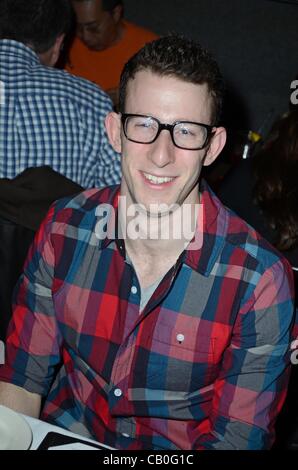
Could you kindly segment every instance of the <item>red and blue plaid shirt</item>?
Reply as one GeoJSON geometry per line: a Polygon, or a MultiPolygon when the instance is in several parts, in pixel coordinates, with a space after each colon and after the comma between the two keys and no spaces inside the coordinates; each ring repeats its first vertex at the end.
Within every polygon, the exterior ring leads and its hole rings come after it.
{"type": "Polygon", "coordinates": [[[202,182],[203,226],[203,243],[201,249],[184,251],[171,270],[164,276],[144,309],[140,312],[140,287],[132,264],[126,259],[124,242],[111,236],[100,240],[96,234],[96,210],[101,203],[117,206],[119,187],[85,191],[73,199],[59,201],[50,210],[29,253],[24,272],[17,289],[14,313],[7,340],[6,363],[1,369],[0,378],[33,392],[47,396],[41,417],[55,424],[92,437],[113,447],[123,449],[258,449],[270,447],[274,438],[273,424],[285,398],[288,377],[290,333],[293,313],[291,271],[288,265],[269,244],[244,222],[223,206],[206,185],[202,182]]]}

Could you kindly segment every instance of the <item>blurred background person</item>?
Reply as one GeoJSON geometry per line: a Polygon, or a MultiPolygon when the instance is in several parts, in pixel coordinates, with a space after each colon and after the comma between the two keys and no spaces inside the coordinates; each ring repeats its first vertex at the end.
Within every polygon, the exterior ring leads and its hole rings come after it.
{"type": "Polygon", "coordinates": [[[118,101],[118,92],[119,80],[122,69],[127,60],[147,42],[149,42],[157,37],[153,32],[126,21],[123,18],[123,0],[72,0],[77,20],[77,36],[70,48],[69,55],[69,62],[65,69],[78,76],[84,77],[94,82],[102,87],[111,97],[116,105],[118,101]]]}
{"type": "Polygon", "coordinates": [[[109,97],[95,84],[54,68],[59,56],[62,45],[74,18],[70,0],[0,0],[0,64],[1,78],[0,115],[0,248],[0,338],[4,340],[11,313],[11,297],[14,285],[20,273],[28,249],[41,220],[54,200],[78,192],[84,188],[95,186],[101,187],[120,181],[120,157],[109,144],[105,130],[104,119],[113,106],[109,97]]]}
{"type": "MultiPolygon", "coordinates": [[[[294,272],[296,295],[296,322],[293,332],[293,340],[298,336],[298,317],[297,313],[298,299],[298,163],[298,109],[293,109],[275,122],[265,142],[259,151],[252,157],[241,161],[238,165],[224,180],[218,192],[221,201],[249,223],[279,250],[288,260],[292,266],[294,272]]],[[[277,431],[276,448],[298,449],[298,366],[293,364],[286,402],[277,422],[276,431],[277,431]]]]}
{"type": "Polygon", "coordinates": [[[109,98],[99,87],[94,84],[53,67],[57,62],[64,39],[71,26],[73,14],[70,0],[0,0],[0,63],[2,90],[0,129],[0,178],[13,178],[29,167],[47,165],[83,187],[103,186],[120,182],[120,156],[113,150],[108,141],[104,125],[105,116],[113,108],[109,98]]]}
{"type": "Polygon", "coordinates": [[[223,182],[218,192],[223,203],[232,209],[252,226],[278,249],[289,261],[293,268],[298,269],[298,186],[297,182],[298,168],[298,110],[293,110],[278,120],[273,126],[266,141],[260,150],[251,158],[242,160],[230,173],[223,182]]]}

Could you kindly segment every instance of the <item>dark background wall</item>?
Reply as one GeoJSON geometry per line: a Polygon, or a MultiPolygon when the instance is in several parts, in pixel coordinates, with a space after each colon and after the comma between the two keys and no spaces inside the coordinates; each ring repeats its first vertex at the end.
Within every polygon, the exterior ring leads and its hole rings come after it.
{"type": "Polygon", "coordinates": [[[264,131],[268,130],[269,125],[278,114],[287,110],[290,94],[290,83],[298,73],[298,1],[238,0],[125,0],[126,18],[161,34],[173,31],[184,33],[198,40],[204,46],[214,52],[228,85],[227,118],[229,125],[244,129],[258,130],[266,120],[264,131]]]}

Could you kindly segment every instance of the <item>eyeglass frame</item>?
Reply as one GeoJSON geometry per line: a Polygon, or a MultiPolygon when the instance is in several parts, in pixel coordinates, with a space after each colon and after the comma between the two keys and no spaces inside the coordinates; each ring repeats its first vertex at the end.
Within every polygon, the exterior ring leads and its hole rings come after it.
{"type": "Polygon", "coordinates": [[[206,124],[198,122],[182,120],[178,120],[171,124],[165,123],[160,122],[160,120],[152,116],[148,115],[129,113],[121,113],[121,121],[123,129],[124,134],[127,139],[135,143],[146,144],[151,144],[156,141],[160,134],[162,130],[168,130],[170,133],[172,141],[175,147],[185,150],[189,150],[194,151],[203,149],[207,146],[216,130],[216,126],[206,124]],[[185,123],[199,125],[205,128],[207,132],[206,138],[204,143],[202,146],[194,148],[187,148],[177,145],[175,141],[173,133],[174,127],[178,124],[187,124],[185,123]],[[150,118],[157,122],[158,126],[158,130],[156,136],[149,142],[143,142],[132,139],[128,137],[126,131],[125,126],[126,120],[131,117],[137,117],[150,118]]]}

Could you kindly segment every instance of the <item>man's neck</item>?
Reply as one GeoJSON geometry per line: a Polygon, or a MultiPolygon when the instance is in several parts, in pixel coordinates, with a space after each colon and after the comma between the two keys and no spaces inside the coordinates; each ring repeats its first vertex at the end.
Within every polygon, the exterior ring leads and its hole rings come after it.
{"type": "Polygon", "coordinates": [[[115,31],[115,35],[112,41],[109,45],[108,47],[112,47],[118,44],[122,39],[124,35],[124,32],[125,26],[122,20],[121,19],[115,31]]]}
{"type": "Polygon", "coordinates": [[[146,286],[151,284],[157,279],[162,276],[173,266],[180,255],[192,241],[197,233],[196,229],[200,230],[202,224],[199,185],[195,185],[183,200],[176,196],[176,202],[171,202],[164,198],[165,202],[156,200],[144,194],[137,187],[135,192],[131,190],[124,177],[121,184],[118,202],[118,226],[120,237],[124,239],[126,251],[136,271],[141,285],[146,286]],[[139,191],[140,201],[135,198],[139,191]]]}
{"type": "Polygon", "coordinates": [[[191,225],[188,231],[184,230],[183,224],[183,220],[177,213],[166,216],[158,217],[143,216],[139,214],[134,218],[129,216],[126,220],[120,219],[121,229],[125,239],[125,245],[136,253],[145,252],[153,257],[162,255],[161,253],[173,254],[180,253],[186,247],[193,235],[195,230],[195,224],[191,225]]]}
{"type": "MultiPolygon", "coordinates": [[[[138,218],[138,234],[135,230],[135,225],[133,220],[127,220],[127,226],[122,228],[122,233],[126,233],[125,244],[126,252],[133,265],[141,287],[143,289],[152,285],[159,279],[163,278],[168,271],[174,266],[181,253],[185,250],[190,240],[176,230],[177,233],[173,232],[173,227],[177,230],[179,223],[175,222],[178,212],[167,217],[154,218],[146,216],[138,218]]],[[[189,236],[191,239],[195,229],[194,225],[192,232],[189,236]]]]}
{"type": "Polygon", "coordinates": [[[164,275],[173,266],[180,255],[186,248],[192,239],[196,229],[198,208],[196,204],[183,205],[175,209],[173,212],[165,214],[159,216],[144,212],[138,212],[134,215],[125,208],[125,212],[120,203],[119,212],[119,220],[121,235],[125,240],[126,251],[134,266],[142,287],[152,284],[155,280],[164,275]]]}

